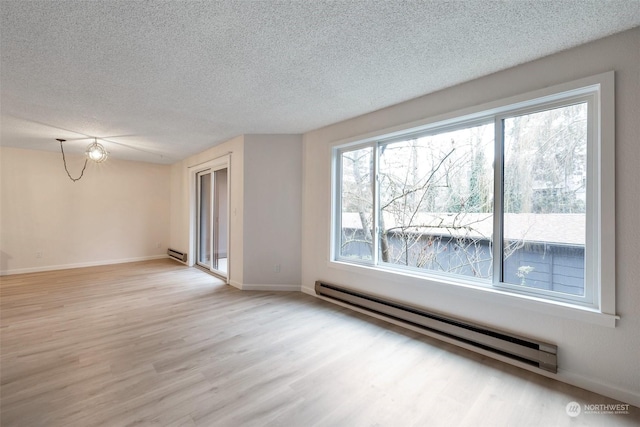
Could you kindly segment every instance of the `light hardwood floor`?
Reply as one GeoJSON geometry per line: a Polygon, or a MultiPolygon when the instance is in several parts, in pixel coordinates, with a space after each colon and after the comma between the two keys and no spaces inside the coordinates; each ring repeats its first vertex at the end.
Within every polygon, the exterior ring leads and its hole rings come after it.
{"type": "Polygon", "coordinates": [[[583,414],[571,419],[564,410],[571,400],[586,404],[616,403],[610,399],[563,384],[336,306],[301,293],[241,292],[197,269],[185,267],[170,260],[146,262],[1,277],[1,346],[0,413],[2,426],[122,426],[133,425],[196,426],[569,426],[640,425],[640,410],[630,406],[628,415],[583,414]]]}

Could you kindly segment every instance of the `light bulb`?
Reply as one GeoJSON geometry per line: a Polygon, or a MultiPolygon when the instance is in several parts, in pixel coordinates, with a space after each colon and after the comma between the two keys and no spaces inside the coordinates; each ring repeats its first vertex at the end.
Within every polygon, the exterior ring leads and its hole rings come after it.
{"type": "Polygon", "coordinates": [[[86,154],[89,159],[97,163],[102,162],[106,160],[108,156],[108,152],[106,150],[101,144],[97,143],[97,139],[94,139],[94,143],[91,144],[87,147],[86,154]]]}
{"type": "Polygon", "coordinates": [[[95,147],[89,152],[89,156],[92,160],[96,161],[99,160],[102,155],[100,151],[96,148],[95,147]]]}

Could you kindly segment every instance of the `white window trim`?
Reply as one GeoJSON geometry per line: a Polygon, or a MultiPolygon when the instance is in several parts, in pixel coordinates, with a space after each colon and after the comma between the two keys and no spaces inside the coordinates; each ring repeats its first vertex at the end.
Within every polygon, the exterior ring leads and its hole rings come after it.
{"type": "MultiPolygon", "coordinates": [[[[471,297],[502,304],[615,328],[615,321],[620,318],[615,313],[615,130],[614,71],[605,73],[445,114],[419,121],[331,143],[332,161],[332,193],[330,234],[329,267],[394,280],[405,278],[412,284],[417,279],[439,291],[452,292],[461,297],[471,297]],[[587,97],[594,96],[589,108],[590,114],[596,114],[595,120],[590,121],[595,128],[588,133],[597,140],[588,142],[589,158],[588,177],[590,181],[588,204],[591,214],[587,216],[587,240],[585,280],[592,280],[593,299],[588,305],[566,301],[547,299],[542,296],[523,292],[515,293],[506,287],[480,286],[472,279],[445,277],[435,274],[414,274],[410,271],[390,268],[367,263],[347,262],[336,257],[336,242],[338,234],[340,207],[337,201],[340,193],[340,184],[336,178],[339,172],[338,151],[347,148],[353,149],[359,146],[369,146],[376,141],[389,139],[416,132],[424,132],[432,128],[495,117],[496,123],[505,116],[512,116],[516,110],[535,108],[541,104],[549,104],[559,100],[563,102],[571,97],[587,97]],[[593,239],[600,244],[593,244],[593,239]]],[[[493,211],[498,212],[499,205],[493,211]]]]}

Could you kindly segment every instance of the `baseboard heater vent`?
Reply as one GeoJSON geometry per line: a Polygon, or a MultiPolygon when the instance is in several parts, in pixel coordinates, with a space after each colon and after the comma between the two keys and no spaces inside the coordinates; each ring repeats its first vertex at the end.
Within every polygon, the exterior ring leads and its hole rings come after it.
{"type": "Polygon", "coordinates": [[[169,248],[167,252],[168,256],[172,258],[182,262],[186,262],[187,260],[187,254],[173,249],[169,248]]]}
{"type": "Polygon", "coordinates": [[[557,373],[557,346],[502,332],[429,312],[413,307],[385,300],[369,295],[319,281],[315,281],[315,294],[331,299],[389,318],[401,321],[422,329],[465,343],[484,350],[528,364],[553,373],[557,373]]]}

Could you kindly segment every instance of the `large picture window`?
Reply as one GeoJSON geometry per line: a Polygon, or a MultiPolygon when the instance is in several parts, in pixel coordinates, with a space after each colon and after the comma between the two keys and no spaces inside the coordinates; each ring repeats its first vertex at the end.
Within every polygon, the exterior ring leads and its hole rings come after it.
{"type": "Polygon", "coordinates": [[[591,85],[480,111],[379,137],[337,146],[334,150],[334,260],[438,279],[491,288],[510,293],[527,295],[592,307],[600,307],[602,216],[603,171],[601,166],[602,142],[599,85],[591,85]]]}

